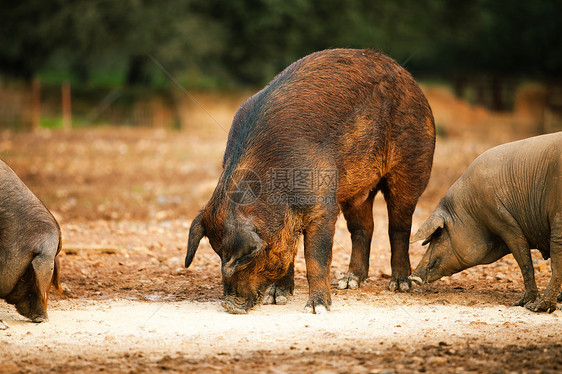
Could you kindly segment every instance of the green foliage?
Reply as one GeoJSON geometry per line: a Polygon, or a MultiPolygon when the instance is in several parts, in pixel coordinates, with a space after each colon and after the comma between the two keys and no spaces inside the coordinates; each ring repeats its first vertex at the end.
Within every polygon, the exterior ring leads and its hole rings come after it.
{"type": "Polygon", "coordinates": [[[51,129],[58,128],[62,128],[63,126],[63,121],[62,117],[42,117],[41,120],[40,126],[43,128],[51,129]]]}
{"type": "Polygon", "coordinates": [[[442,0],[347,0],[171,0],[163,2],[151,0],[88,1],[56,0],[52,1],[23,0],[0,6],[0,75],[29,79],[35,76],[54,82],[64,80],[98,86],[146,85],[159,86],[167,84],[167,78],[147,55],[152,56],[183,83],[191,87],[213,88],[246,85],[261,86],[293,61],[314,51],[334,47],[354,47],[380,49],[415,73],[436,76],[460,72],[504,73],[537,77],[560,75],[562,68],[562,2],[545,0],[469,0],[462,2],[442,0]]]}

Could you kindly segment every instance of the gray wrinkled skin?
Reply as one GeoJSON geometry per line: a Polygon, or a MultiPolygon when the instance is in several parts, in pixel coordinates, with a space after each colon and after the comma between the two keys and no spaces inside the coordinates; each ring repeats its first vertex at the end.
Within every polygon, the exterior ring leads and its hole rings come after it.
{"type": "Polygon", "coordinates": [[[556,308],[557,295],[562,284],[562,131],[509,143],[491,149],[478,157],[448,191],[433,213],[414,236],[412,242],[424,239],[424,244],[430,243],[429,247],[410,279],[418,283],[428,283],[476,265],[494,262],[508,253],[512,253],[522,272],[526,292],[515,305],[524,306],[535,312],[553,312],[556,308]],[[535,281],[530,249],[538,249],[545,259],[551,257],[552,277],[544,295],[540,297],[535,281]]]}
{"type": "Polygon", "coordinates": [[[0,297],[10,304],[14,305],[19,313],[35,322],[42,322],[47,320],[47,304],[48,294],[51,284],[60,289],[57,255],[60,249],[61,240],[60,229],[55,219],[39,199],[33,194],[4,162],[0,161],[0,297]]]}

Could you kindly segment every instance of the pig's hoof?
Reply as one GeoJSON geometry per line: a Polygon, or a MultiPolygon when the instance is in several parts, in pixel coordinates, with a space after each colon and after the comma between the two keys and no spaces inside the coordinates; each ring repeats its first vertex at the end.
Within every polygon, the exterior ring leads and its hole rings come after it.
{"type": "Polygon", "coordinates": [[[1,320],[0,321],[0,330],[7,330],[9,327],[6,323],[1,320]]]}
{"type": "Polygon", "coordinates": [[[319,298],[315,299],[309,299],[306,305],[305,306],[304,311],[305,313],[314,314],[323,314],[328,313],[326,312],[330,310],[330,302],[326,302],[326,301],[319,298]]]}
{"type": "Polygon", "coordinates": [[[526,305],[525,306],[526,308],[534,312],[546,312],[551,313],[555,311],[557,306],[555,302],[549,302],[543,299],[540,300],[526,305]]]}
{"type": "Polygon", "coordinates": [[[514,306],[526,306],[526,305],[534,303],[539,297],[539,295],[538,291],[536,292],[525,292],[524,296],[519,300],[512,305],[514,306]]]}
{"type": "Polygon", "coordinates": [[[283,305],[287,304],[289,298],[290,292],[289,290],[274,285],[270,287],[270,288],[264,300],[263,304],[270,304],[283,305]]]}
{"type": "Polygon", "coordinates": [[[326,306],[321,304],[313,306],[308,304],[307,304],[304,309],[304,312],[308,314],[325,314],[329,311],[329,307],[326,306]]]}
{"type": "Polygon", "coordinates": [[[328,310],[324,305],[319,305],[315,307],[315,313],[318,314],[325,314],[329,311],[328,310]]]}
{"type": "Polygon", "coordinates": [[[388,289],[393,292],[397,291],[402,292],[406,292],[410,291],[411,287],[412,287],[411,282],[408,278],[401,278],[395,279],[393,277],[389,283],[388,289]]]}
{"type": "Polygon", "coordinates": [[[356,289],[360,287],[360,282],[361,282],[359,277],[351,273],[346,273],[338,282],[337,288],[340,289],[356,289]]]}

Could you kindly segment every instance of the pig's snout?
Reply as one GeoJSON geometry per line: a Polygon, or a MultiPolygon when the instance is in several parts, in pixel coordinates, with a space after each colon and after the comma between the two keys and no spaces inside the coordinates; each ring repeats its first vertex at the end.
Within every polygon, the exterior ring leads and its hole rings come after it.
{"type": "Polygon", "coordinates": [[[221,302],[221,305],[228,313],[233,314],[246,314],[248,313],[248,309],[246,309],[243,307],[236,304],[231,300],[230,299],[226,299],[221,302]]]}
{"type": "Polygon", "coordinates": [[[433,260],[428,264],[424,262],[419,264],[412,274],[409,279],[419,285],[431,283],[439,279],[444,275],[441,267],[438,265],[439,261],[433,260]]]}
{"type": "Polygon", "coordinates": [[[228,295],[230,296],[224,296],[222,301],[221,306],[226,309],[227,312],[233,314],[247,314],[250,309],[256,305],[256,303],[250,299],[246,300],[239,297],[228,295]]]}
{"type": "Polygon", "coordinates": [[[429,272],[428,263],[429,262],[427,256],[424,256],[414,271],[409,277],[409,279],[419,285],[421,285],[425,283],[429,283],[428,280],[428,276],[429,272]]]}
{"type": "Polygon", "coordinates": [[[221,304],[226,310],[228,312],[232,314],[245,314],[256,305],[260,305],[263,300],[264,294],[270,284],[269,282],[264,282],[257,286],[253,284],[242,284],[225,279],[223,296],[221,304]]]}
{"type": "Polygon", "coordinates": [[[42,315],[35,316],[31,318],[32,322],[37,323],[39,323],[48,321],[48,315],[46,314],[42,315]]]}
{"type": "Polygon", "coordinates": [[[28,318],[35,323],[39,323],[48,321],[48,316],[45,310],[45,308],[41,307],[39,303],[37,303],[34,305],[27,300],[25,300],[16,304],[16,308],[20,314],[28,318]]]}
{"type": "Polygon", "coordinates": [[[409,277],[409,279],[419,285],[426,284],[424,283],[429,283],[428,280],[428,270],[426,266],[422,266],[422,264],[419,265],[409,277]]]}
{"type": "Polygon", "coordinates": [[[432,250],[428,249],[409,278],[412,281],[419,285],[432,282],[440,277],[433,279],[433,273],[438,262],[435,258],[430,260],[430,257],[435,257],[432,254],[432,250]]]}
{"type": "Polygon", "coordinates": [[[420,276],[412,275],[408,278],[413,282],[414,282],[419,285],[423,285],[421,284],[425,283],[423,279],[420,276]]]}

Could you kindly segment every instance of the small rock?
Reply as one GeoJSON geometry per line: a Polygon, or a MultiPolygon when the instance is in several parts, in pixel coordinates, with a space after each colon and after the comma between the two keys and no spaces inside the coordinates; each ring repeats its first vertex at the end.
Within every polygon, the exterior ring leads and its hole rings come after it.
{"type": "Polygon", "coordinates": [[[421,357],[417,356],[413,356],[411,359],[413,363],[420,365],[426,361],[421,357]]]}
{"type": "Polygon", "coordinates": [[[61,283],[61,287],[62,291],[65,295],[69,295],[71,292],[71,288],[65,283],[61,283]]]}
{"type": "Polygon", "coordinates": [[[362,366],[356,366],[351,369],[350,374],[365,374],[369,372],[370,371],[366,368],[362,366]]]}
{"type": "Polygon", "coordinates": [[[0,320],[0,330],[7,330],[9,327],[4,321],[0,320]]]}
{"type": "Polygon", "coordinates": [[[427,361],[428,364],[439,365],[445,364],[447,361],[448,360],[444,357],[438,356],[432,356],[434,357],[430,357],[427,361]]]}
{"type": "Polygon", "coordinates": [[[495,276],[496,279],[498,280],[502,280],[507,278],[507,276],[505,274],[500,272],[501,273],[497,273],[495,276]]]}
{"type": "Polygon", "coordinates": [[[560,309],[555,310],[552,314],[553,316],[558,318],[562,318],[562,310],[560,309]]]}
{"type": "Polygon", "coordinates": [[[395,374],[394,370],[390,369],[384,369],[386,370],[382,370],[379,374],[395,374]]]}

